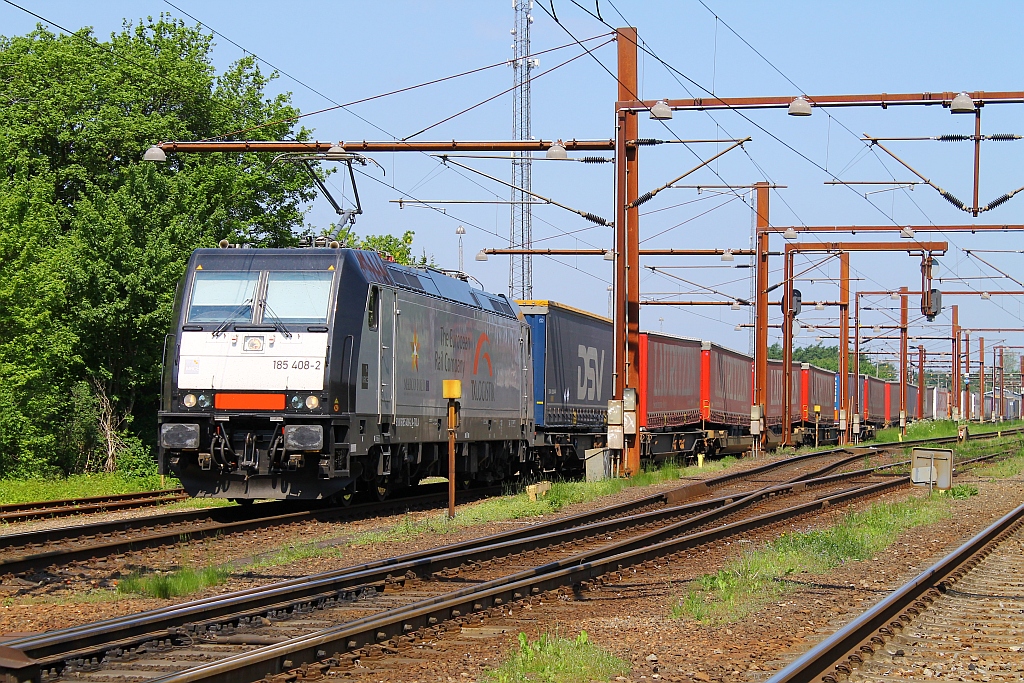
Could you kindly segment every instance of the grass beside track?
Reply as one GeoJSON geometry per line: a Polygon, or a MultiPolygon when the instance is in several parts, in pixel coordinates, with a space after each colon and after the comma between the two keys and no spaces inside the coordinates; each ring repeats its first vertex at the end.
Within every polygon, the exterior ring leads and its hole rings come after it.
{"type": "Polygon", "coordinates": [[[738,461],[733,457],[727,457],[706,463],[704,468],[689,467],[685,468],[670,464],[646,470],[629,479],[616,478],[593,482],[570,481],[554,482],[546,497],[531,501],[524,490],[460,507],[452,520],[442,513],[419,519],[407,516],[398,524],[386,529],[357,535],[348,543],[353,546],[404,540],[426,533],[448,534],[469,527],[490,523],[540,516],[557,512],[569,505],[581,503],[616,494],[627,488],[652,486],[667,481],[677,481],[682,477],[692,476],[697,473],[724,470],[738,461]]]}
{"type": "MultiPolygon", "coordinates": [[[[960,423],[950,420],[925,420],[908,424],[905,440],[951,437],[957,435],[960,423]]],[[[1024,421],[1017,420],[998,423],[967,423],[970,434],[990,433],[1024,427],[1024,421]]],[[[893,427],[877,431],[875,440],[862,442],[866,444],[874,444],[899,442],[899,427],[893,427]]]]}
{"type": "Polygon", "coordinates": [[[199,569],[195,569],[188,567],[172,572],[147,574],[143,575],[133,574],[122,578],[117,585],[118,593],[135,593],[163,599],[189,595],[211,586],[219,585],[225,582],[230,575],[230,571],[224,568],[209,566],[199,569]]]}
{"type": "Polygon", "coordinates": [[[314,558],[335,558],[343,556],[345,546],[358,546],[407,540],[426,533],[446,534],[482,524],[544,515],[559,511],[565,506],[615,494],[627,488],[649,486],[704,472],[723,470],[736,463],[736,458],[729,457],[706,463],[703,469],[667,465],[645,471],[631,479],[611,479],[598,482],[554,482],[548,496],[532,502],[525,491],[486,500],[459,508],[455,518],[450,521],[444,512],[419,519],[407,515],[399,523],[381,530],[359,534],[338,545],[328,545],[329,536],[288,545],[252,560],[243,566],[236,565],[229,569],[211,565],[198,570],[187,567],[177,571],[129,576],[119,582],[117,592],[121,594],[137,594],[152,597],[180,597],[223,583],[227,575],[221,576],[222,571],[235,575],[268,567],[279,566],[314,558]]]}
{"type": "Polygon", "coordinates": [[[776,600],[794,587],[786,578],[800,574],[819,575],[848,561],[869,559],[895,541],[901,532],[911,528],[933,523],[950,515],[950,499],[962,499],[971,495],[969,488],[956,488],[954,495],[937,495],[895,503],[876,504],[866,511],[848,515],[838,524],[823,530],[785,534],[757,549],[747,552],[716,573],[704,575],[690,583],[690,590],[670,607],[670,617],[691,619],[707,624],[721,624],[734,622],[776,600]]]}
{"type": "Polygon", "coordinates": [[[623,676],[629,672],[631,667],[628,663],[591,642],[586,631],[581,631],[577,638],[571,639],[545,633],[532,642],[521,632],[518,637],[518,642],[506,660],[500,667],[485,672],[480,681],[487,683],[518,683],[524,681],[544,681],[554,683],[589,683],[593,681],[608,681],[614,676],[623,676]]]}
{"type": "Polygon", "coordinates": [[[163,488],[174,488],[179,485],[175,478],[167,478],[162,488],[159,476],[128,478],[117,472],[73,475],[65,478],[53,479],[0,480],[0,504],[20,503],[124,494],[159,490],[163,488]]]}

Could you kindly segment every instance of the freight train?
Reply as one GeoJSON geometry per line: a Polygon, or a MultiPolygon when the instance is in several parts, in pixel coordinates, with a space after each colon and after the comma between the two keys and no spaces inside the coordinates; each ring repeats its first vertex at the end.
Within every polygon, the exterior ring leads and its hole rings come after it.
{"type": "MultiPolygon", "coordinates": [[[[159,471],[176,476],[190,495],[237,499],[318,499],[347,504],[357,493],[380,499],[431,476],[453,476],[462,489],[546,473],[574,474],[583,469],[587,452],[606,445],[608,400],[613,396],[611,320],[549,301],[516,302],[471,286],[464,275],[399,265],[372,251],[316,247],[299,249],[200,249],[193,253],[175,295],[172,330],[166,340],[158,427],[159,471]],[[462,380],[455,473],[447,472],[447,401],[441,397],[443,379],[462,380]]],[[[674,456],[746,451],[750,446],[751,357],[710,342],[646,331],[640,336],[639,428],[643,457],[652,461],[674,456]]],[[[793,435],[803,443],[831,443],[838,435],[835,373],[811,366],[770,361],[766,429],[770,444],[782,430],[784,382],[790,380],[793,435]]],[[[864,378],[865,425],[891,422],[880,379],[864,378]]]]}

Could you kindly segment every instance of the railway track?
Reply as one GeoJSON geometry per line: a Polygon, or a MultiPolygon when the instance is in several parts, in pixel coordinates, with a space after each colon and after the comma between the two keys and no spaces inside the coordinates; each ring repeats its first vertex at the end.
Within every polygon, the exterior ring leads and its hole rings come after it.
{"type": "MultiPolygon", "coordinates": [[[[283,502],[261,504],[249,507],[233,507],[182,511],[107,522],[100,522],[0,535],[0,575],[37,575],[51,567],[179,544],[184,540],[196,540],[262,528],[314,521],[329,521],[378,515],[387,510],[427,507],[444,502],[443,485],[438,485],[424,495],[346,507],[295,510],[295,505],[283,502]]],[[[724,490],[745,481],[767,484],[798,476],[799,471],[811,476],[845,466],[866,454],[888,451],[898,444],[877,449],[854,449],[854,454],[843,448],[814,452],[711,478],[677,490],[668,499],[661,493],[626,505],[614,514],[625,514],[645,506],[678,503],[680,494],[691,497],[709,494],[713,490],[724,490]],[[824,467],[817,463],[823,459],[830,461],[824,467]]],[[[496,489],[470,491],[462,496],[477,496],[498,494],[496,489]]]]}
{"type": "MultiPolygon", "coordinates": [[[[297,510],[293,503],[281,502],[182,511],[108,522],[102,522],[0,535],[0,575],[40,572],[52,566],[127,553],[144,549],[174,545],[183,541],[311,521],[325,521],[376,516],[391,511],[435,506],[447,501],[446,484],[422,486],[428,490],[420,495],[390,499],[382,503],[369,503],[345,506],[297,510]]],[[[463,500],[472,500],[500,493],[500,487],[475,489],[461,493],[463,500]]]]}
{"type": "Polygon", "coordinates": [[[181,489],[169,489],[165,490],[103,496],[0,505],[0,523],[10,523],[75,515],[88,514],[162,505],[171,502],[187,499],[188,495],[181,489]]]}
{"type": "MultiPolygon", "coordinates": [[[[423,495],[344,507],[296,510],[294,505],[283,502],[176,512],[109,522],[102,522],[0,535],[0,575],[35,575],[51,567],[177,544],[185,540],[193,540],[297,523],[378,516],[389,510],[428,507],[446,502],[445,484],[430,487],[430,492],[423,495]]],[[[770,483],[801,476],[811,476],[845,466],[861,457],[839,448],[793,457],[702,481],[681,489],[670,499],[663,494],[656,494],[624,505],[609,514],[627,514],[647,506],[669,504],[680,500],[679,495],[690,497],[706,495],[712,490],[725,490],[744,481],[770,483]],[[817,463],[823,459],[829,461],[824,466],[817,463]]],[[[460,495],[463,501],[500,493],[498,488],[473,490],[460,495]]]]}
{"type": "Polygon", "coordinates": [[[1024,679],[1024,567],[1024,505],[1021,505],[942,559],[769,679],[769,683],[836,683],[841,680],[857,681],[926,680],[940,679],[990,681],[1024,679]]]}
{"type": "MultiPolygon", "coordinates": [[[[906,477],[878,477],[878,471],[893,465],[815,476],[841,466],[838,460],[796,475],[788,482],[679,505],[668,505],[621,517],[621,505],[446,547],[121,618],[9,642],[0,654],[0,668],[22,656],[24,665],[8,670],[17,680],[51,680],[69,674],[89,680],[207,680],[251,680],[327,657],[327,653],[358,652],[370,646],[392,647],[418,629],[443,628],[443,623],[526,599],[547,590],[594,581],[609,572],[816,511],[835,504],[905,485],[906,477]],[[274,654],[284,646],[286,655],[274,654]]],[[[649,507],[650,499],[632,502],[632,506],[649,507]]]]}
{"type": "Polygon", "coordinates": [[[291,670],[301,675],[315,675],[374,651],[387,652],[478,616],[515,610],[544,592],[572,587],[582,591],[627,568],[663,560],[693,547],[818,512],[824,508],[906,485],[909,478],[883,473],[901,462],[848,471],[853,462],[879,450],[862,450],[854,455],[836,448],[725,475],[619,505],[444,547],[142,613],[10,641],[0,648],[0,674],[18,682],[53,680],[67,676],[94,681],[241,682],[291,670]],[[749,483],[768,483],[750,490],[749,483]]]}

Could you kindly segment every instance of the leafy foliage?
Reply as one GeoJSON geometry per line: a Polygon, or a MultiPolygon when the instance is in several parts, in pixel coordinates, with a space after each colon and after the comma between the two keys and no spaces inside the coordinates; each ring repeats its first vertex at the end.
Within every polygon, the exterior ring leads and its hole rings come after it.
{"type": "MultiPolygon", "coordinates": [[[[388,256],[398,263],[411,266],[435,266],[433,255],[427,256],[425,249],[419,258],[413,257],[412,248],[415,231],[405,231],[401,237],[388,234],[376,235],[369,235],[364,238],[360,239],[350,226],[347,225],[338,232],[338,239],[341,244],[348,247],[378,251],[388,256]]],[[[333,225],[325,232],[330,233],[337,228],[333,225]]]]}
{"type": "Polygon", "coordinates": [[[175,289],[191,250],[225,238],[265,246],[291,246],[314,190],[305,170],[290,164],[271,164],[269,156],[256,154],[169,155],[167,164],[142,163],[142,152],[155,141],[204,139],[275,121],[279,122],[245,132],[248,139],[307,138],[309,133],[292,125],[297,112],[285,94],[269,98],[264,91],[271,80],[248,55],[217,75],[211,63],[211,37],[166,16],[131,24],[99,43],[86,28],[71,36],[53,34],[42,27],[23,37],[0,37],[0,203],[0,475],[42,476],[110,466],[124,451],[124,463],[134,474],[149,471],[142,455],[154,432],[164,334],[168,328],[175,289]],[[112,411],[106,423],[100,419],[108,403],[112,411]]]}
{"type": "MultiPolygon", "coordinates": [[[[820,343],[803,347],[793,347],[793,361],[800,363],[808,363],[827,370],[838,371],[838,346],[824,346],[820,343]]],[[[892,365],[884,363],[876,364],[872,362],[869,356],[862,354],[860,361],[860,374],[876,376],[885,379],[893,379],[898,375],[892,365]]],[[[783,359],[783,350],[781,344],[775,343],[769,347],[769,358],[776,359],[783,359]]]]}

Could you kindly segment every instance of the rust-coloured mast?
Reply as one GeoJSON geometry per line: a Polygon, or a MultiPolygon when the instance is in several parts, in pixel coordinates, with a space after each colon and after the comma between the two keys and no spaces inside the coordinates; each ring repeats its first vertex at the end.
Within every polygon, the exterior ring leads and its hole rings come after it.
{"type": "Polygon", "coordinates": [[[792,416],[791,411],[793,383],[792,378],[793,334],[794,308],[793,257],[795,244],[787,244],[785,248],[783,278],[784,276],[783,315],[782,333],[783,341],[783,393],[782,428],[781,441],[782,445],[790,445],[792,433],[792,416]]]}
{"type": "MultiPolygon", "coordinates": [[[[625,388],[639,388],[638,356],[639,352],[639,265],[638,208],[633,205],[639,194],[638,175],[638,147],[626,142],[638,139],[638,120],[636,111],[616,109],[616,156],[615,219],[616,251],[614,292],[615,300],[615,398],[622,400],[625,388]]],[[[635,28],[627,27],[616,30],[618,69],[618,101],[634,100],[638,91],[637,80],[637,33],[635,28]]],[[[634,475],[640,472],[640,447],[638,434],[626,438],[624,453],[624,475],[634,475]]]]}
{"type": "Polygon", "coordinates": [[[979,337],[979,382],[980,404],[980,414],[979,412],[980,421],[985,422],[985,356],[984,337],[979,337]]]}
{"type": "MultiPolygon", "coordinates": [[[[842,252],[840,256],[840,301],[839,340],[838,387],[839,409],[847,412],[846,426],[848,431],[851,418],[848,402],[849,362],[849,324],[850,264],[848,252],[842,252]]],[[[839,434],[840,444],[847,443],[847,434],[845,430],[839,434]]]]}
{"type": "Polygon", "coordinates": [[[926,351],[924,345],[918,346],[918,380],[917,411],[917,419],[924,419],[924,400],[926,392],[925,379],[926,351]]]}
{"type": "Polygon", "coordinates": [[[962,333],[963,366],[966,378],[966,389],[964,392],[964,397],[962,409],[962,419],[969,422],[972,418],[973,408],[971,399],[970,386],[971,367],[970,358],[970,330],[963,330],[962,333]]]}
{"type": "Polygon", "coordinates": [[[907,387],[909,371],[908,362],[908,333],[909,315],[907,287],[900,287],[901,312],[900,331],[900,369],[899,392],[899,408],[902,425],[901,430],[902,435],[906,435],[907,412],[907,387]]]}
{"type": "MultiPolygon", "coordinates": [[[[861,410],[860,401],[860,315],[860,297],[859,293],[855,296],[854,305],[854,331],[853,376],[852,397],[853,413],[859,415],[861,410]]],[[[849,417],[852,425],[853,414],[849,417]]]]}
{"type": "MultiPolygon", "coordinates": [[[[755,248],[756,252],[755,269],[755,303],[754,378],[753,405],[759,406],[762,418],[767,418],[768,333],[769,235],[767,229],[769,225],[769,205],[770,191],[768,182],[755,183],[755,248]]],[[[761,444],[765,443],[768,429],[762,429],[761,444]]]]}
{"type": "Polygon", "coordinates": [[[980,160],[981,138],[981,106],[976,106],[975,111],[974,160],[974,175],[973,198],[972,215],[976,217],[980,214],[979,205],[980,160]]]}
{"type": "Polygon", "coordinates": [[[960,373],[961,368],[960,359],[960,328],[958,318],[958,305],[951,305],[952,328],[951,332],[952,344],[952,356],[953,356],[951,372],[952,385],[951,390],[951,398],[953,405],[953,415],[950,416],[956,420],[961,419],[962,394],[962,381],[960,373]]]}

